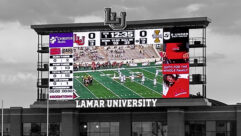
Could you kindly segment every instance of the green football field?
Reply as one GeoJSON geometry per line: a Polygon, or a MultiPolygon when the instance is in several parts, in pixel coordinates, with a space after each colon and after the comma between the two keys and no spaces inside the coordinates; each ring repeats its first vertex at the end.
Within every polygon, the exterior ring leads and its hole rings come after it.
{"type": "Polygon", "coordinates": [[[74,75],[74,88],[76,92],[79,97],[76,99],[107,99],[130,98],[161,98],[162,96],[162,74],[163,73],[159,72],[157,77],[155,77],[156,71],[157,70],[161,70],[161,67],[153,66],[148,67],[125,68],[120,69],[121,74],[126,76],[126,81],[122,83],[119,79],[118,69],[109,69],[84,72],[84,71],[75,72],[74,75]],[[83,82],[83,76],[87,76],[85,75],[89,75],[93,77],[93,83],[89,85],[85,86],[83,82]],[[143,82],[141,81],[141,77],[142,73],[145,77],[145,81],[143,82]],[[136,76],[135,77],[134,81],[130,79],[131,74],[132,75],[136,76]],[[157,83],[154,87],[154,78],[158,79],[157,80],[157,83]]]}

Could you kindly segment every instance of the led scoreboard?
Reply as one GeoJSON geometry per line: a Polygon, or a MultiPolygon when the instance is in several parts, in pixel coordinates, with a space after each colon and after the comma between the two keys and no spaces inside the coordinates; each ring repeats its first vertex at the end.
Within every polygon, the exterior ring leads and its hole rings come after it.
{"type": "Polygon", "coordinates": [[[189,47],[188,45],[189,33],[187,28],[158,28],[154,29],[142,29],[115,31],[98,31],[82,32],[60,33],[50,33],[49,38],[49,100],[98,99],[102,99],[106,100],[111,99],[132,99],[165,98],[184,98],[189,97],[189,47]]]}

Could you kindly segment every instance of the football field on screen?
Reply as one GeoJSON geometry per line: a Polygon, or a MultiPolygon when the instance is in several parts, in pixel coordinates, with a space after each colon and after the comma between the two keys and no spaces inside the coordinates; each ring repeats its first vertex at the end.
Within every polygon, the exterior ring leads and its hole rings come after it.
{"type": "Polygon", "coordinates": [[[161,68],[160,66],[152,66],[148,67],[141,67],[129,68],[113,69],[109,69],[90,71],[78,71],[74,73],[74,88],[78,97],[77,99],[104,99],[135,98],[162,98],[162,86],[163,82],[161,68]],[[93,78],[92,84],[85,85],[83,81],[83,77],[90,76],[93,78]],[[123,83],[119,77],[120,72],[122,76],[125,75],[126,79],[123,83]],[[156,79],[156,83],[154,86],[154,79],[156,79]],[[130,78],[134,75],[134,80],[130,78]],[[143,82],[143,74],[145,78],[143,82]],[[159,71],[157,75],[157,70],[159,71]]]}

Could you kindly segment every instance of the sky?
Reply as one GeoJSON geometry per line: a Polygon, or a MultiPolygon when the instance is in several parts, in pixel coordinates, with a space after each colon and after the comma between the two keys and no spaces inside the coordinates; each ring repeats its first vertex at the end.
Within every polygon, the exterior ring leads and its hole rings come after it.
{"type": "Polygon", "coordinates": [[[104,22],[104,8],[110,7],[114,11],[118,13],[121,11],[127,12],[127,21],[136,20],[166,19],[171,18],[202,17],[209,17],[212,21],[207,30],[207,97],[229,104],[241,103],[241,90],[239,85],[241,84],[241,54],[241,0],[204,0],[200,1],[194,0],[109,0],[0,0],[0,100],[4,100],[4,107],[14,107],[16,106],[27,107],[35,101],[37,96],[37,90],[36,86],[37,76],[37,33],[29,26],[35,24],[50,24],[73,23],[104,22]]]}

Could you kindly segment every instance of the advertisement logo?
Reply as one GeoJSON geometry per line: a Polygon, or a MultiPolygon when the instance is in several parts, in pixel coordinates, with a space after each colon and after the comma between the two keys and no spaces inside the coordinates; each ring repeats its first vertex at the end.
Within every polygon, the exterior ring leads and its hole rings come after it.
{"type": "Polygon", "coordinates": [[[156,43],[160,43],[160,39],[158,38],[162,38],[162,35],[160,34],[160,30],[154,30],[154,34],[151,36],[155,39],[154,42],[156,43]]]}
{"type": "Polygon", "coordinates": [[[50,39],[50,43],[53,44],[57,41],[56,38],[58,37],[51,37],[50,39]]]}
{"type": "Polygon", "coordinates": [[[52,33],[48,36],[50,36],[49,39],[49,47],[73,47],[73,33],[52,33]]]}
{"type": "Polygon", "coordinates": [[[188,42],[189,38],[189,29],[187,28],[165,28],[164,31],[164,38],[165,42],[173,42],[171,43],[178,42],[184,42],[184,43],[188,42]]]}
{"type": "Polygon", "coordinates": [[[69,55],[73,54],[73,48],[62,48],[62,54],[65,55],[69,55]]]}
{"type": "Polygon", "coordinates": [[[61,49],[59,48],[51,48],[50,51],[50,55],[60,55],[61,53],[61,49]]]}
{"type": "Polygon", "coordinates": [[[170,36],[173,38],[187,38],[188,37],[188,33],[174,33],[170,36]]]}
{"type": "Polygon", "coordinates": [[[170,38],[170,34],[171,36],[170,32],[164,32],[163,36],[164,34],[164,39],[167,40],[171,39],[170,38]]]}
{"type": "Polygon", "coordinates": [[[85,43],[85,36],[82,36],[81,40],[79,35],[78,37],[77,34],[74,34],[74,43],[77,43],[79,45],[84,45],[85,43]]]}

